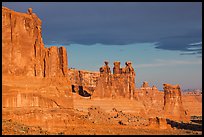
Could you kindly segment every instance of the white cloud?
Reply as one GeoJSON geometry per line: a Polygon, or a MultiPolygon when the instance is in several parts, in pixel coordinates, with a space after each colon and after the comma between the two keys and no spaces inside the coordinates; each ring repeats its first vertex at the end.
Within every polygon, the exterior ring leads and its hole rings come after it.
{"type": "Polygon", "coordinates": [[[203,48],[201,47],[190,47],[186,49],[190,50],[201,50],[203,48]]]}
{"type": "Polygon", "coordinates": [[[201,44],[202,46],[202,42],[197,42],[189,44],[190,45],[200,45],[201,44]]]}

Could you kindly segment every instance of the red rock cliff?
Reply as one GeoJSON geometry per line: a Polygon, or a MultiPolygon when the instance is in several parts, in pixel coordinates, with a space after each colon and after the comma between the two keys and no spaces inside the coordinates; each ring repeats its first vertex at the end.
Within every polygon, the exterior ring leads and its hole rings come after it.
{"type": "Polygon", "coordinates": [[[67,76],[67,66],[68,68],[66,49],[63,47],[58,48],[56,47],[45,48],[43,43],[41,31],[41,27],[42,21],[37,17],[35,13],[32,13],[32,9],[29,9],[27,14],[23,13],[16,12],[5,7],[2,7],[2,72],[4,75],[23,76],[35,76],[44,77],[67,76]]]}
{"type": "Polygon", "coordinates": [[[54,46],[49,48],[45,48],[43,43],[41,31],[41,21],[36,14],[32,13],[32,8],[28,9],[28,13],[22,13],[16,12],[5,7],[2,7],[2,74],[3,75],[2,82],[2,107],[6,108],[33,107],[50,107],[58,107],[69,108],[73,108],[73,101],[71,91],[71,85],[69,80],[67,77],[68,65],[66,49],[63,47],[58,48],[54,46]]]}

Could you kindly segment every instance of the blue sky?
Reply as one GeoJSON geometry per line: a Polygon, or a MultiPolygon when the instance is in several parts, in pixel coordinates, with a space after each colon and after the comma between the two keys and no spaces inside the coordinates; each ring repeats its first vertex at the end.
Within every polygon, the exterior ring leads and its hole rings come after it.
{"type": "Polygon", "coordinates": [[[150,86],[155,85],[160,89],[162,89],[162,84],[166,82],[173,84],[180,84],[183,89],[192,88],[202,88],[202,13],[202,2],[164,2],[166,3],[158,2],[137,2],[131,3],[125,2],[93,3],[89,2],[83,3],[77,3],[71,2],[63,3],[29,2],[19,2],[15,3],[5,2],[2,5],[20,12],[26,12],[29,7],[33,8],[33,11],[39,16],[43,23],[42,28],[43,38],[45,45],[49,46],[53,45],[60,46],[66,46],[68,53],[69,68],[70,67],[87,70],[96,71],[103,65],[104,60],[109,60],[111,68],[114,61],[121,61],[121,67],[124,67],[124,63],[129,60],[132,61],[136,72],[136,83],[137,87],[140,87],[143,81],[148,81],[150,86]]]}
{"type": "Polygon", "coordinates": [[[162,89],[162,83],[180,84],[184,89],[191,88],[202,88],[202,58],[190,55],[180,55],[181,51],[177,51],[163,50],[154,48],[154,43],[136,43],[138,44],[120,45],[103,45],[95,44],[91,46],[86,46],[79,44],[73,44],[66,46],[68,53],[69,63],[69,67],[86,70],[98,71],[100,67],[104,64],[104,60],[109,60],[109,66],[113,69],[113,61],[121,61],[121,67],[125,67],[125,62],[130,60],[133,64],[133,66],[136,72],[136,86],[139,87],[141,86],[143,81],[148,81],[150,86],[155,85],[160,89],[162,89]]]}

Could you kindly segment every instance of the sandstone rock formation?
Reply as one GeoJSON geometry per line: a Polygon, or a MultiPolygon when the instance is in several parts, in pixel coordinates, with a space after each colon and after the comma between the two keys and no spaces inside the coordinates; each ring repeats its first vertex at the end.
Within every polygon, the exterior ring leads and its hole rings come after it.
{"type": "Polygon", "coordinates": [[[171,126],[167,124],[167,122],[165,118],[161,117],[153,117],[149,118],[149,126],[148,124],[149,128],[158,129],[156,128],[163,129],[167,129],[171,128],[171,126]]]}
{"type": "Polygon", "coordinates": [[[98,72],[94,72],[82,70],[73,69],[69,69],[68,72],[68,76],[70,79],[72,87],[72,92],[78,92],[76,93],[83,92],[89,92],[87,93],[92,94],[94,91],[95,90],[98,79],[100,77],[100,73],[98,72]]]}
{"type": "Polygon", "coordinates": [[[33,11],[30,7],[27,14],[23,13],[19,13],[9,9],[5,7],[2,7],[2,71],[3,75],[22,76],[28,76],[51,77],[62,77],[67,75],[67,66],[68,68],[66,49],[63,47],[58,48],[56,47],[45,48],[43,43],[41,31],[41,26],[42,22],[33,11]]]}
{"type": "Polygon", "coordinates": [[[129,61],[128,61],[124,64],[126,65],[125,68],[120,68],[119,62],[114,62],[114,68],[116,68],[116,70],[120,70],[121,71],[117,71],[113,73],[113,85],[116,92],[116,95],[123,96],[123,97],[133,99],[134,94],[135,90],[135,72],[133,66],[132,68],[132,63],[129,61]]]}
{"type": "Polygon", "coordinates": [[[104,98],[104,97],[111,98],[123,97],[128,98],[133,98],[135,87],[135,73],[133,68],[131,62],[126,62],[126,67],[122,68],[120,68],[120,62],[118,61],[114,62],[113,73],[112,75],[111,72],[109,65],[108,67],[108,61],[104,61],[105,65],[100,68],[98,72],[93,72],[81,70],[73,69],[69,69],[68,75],[70,78],[72,86],[73,91],[75,92],[86,91],[92,95],[93,93],[93,97],[97,97],[104,98]]]}
{"type": "Polygon", "coordinates": [[[152,86],[152,90],[158,91],[157,87],[154,85],[152,86]]]}
{"type": "Polygon", "coordinates": [[[93,94],[93,97],[98,97],[102,98],[106,97],[107,98],[111,98],[114,93],[111,92],[113,92],[112,87],[112,75],[110,69],[110,67],[108,65],[108,61],[103,62],[106,64],[99,69],[100,73],[100,77],[98,79],[97,83],[96,88],[93,94]]]}
{"type": "Polygon", "coordinates": [[[148,83],[147,81],[144,81],[141,87],[142,91],[144,89],[151,89],[151,88],[148,83]]]}
{"type": "Polygon", "coordinates": [[[198,95],[192,94],[188,95],[190,94],[185,94],[187,95],[182,95],[182,100],[183,106],[191,116],[201,116],[202,114],[202,95],[198,95]]]}
{"type": "Polygon", "coordinates": [[[66,47],[61,47],[59,48],[55,46],[49,48],[45,48],[42,38],[41,29],[42,22],[32,10],[32,8],[29,8],[27,13],[19,13],[5,7],[2,7],[2,76],[3,74],[2,84],[3,90],[2,94],[3,102],[2,106],[5,108],[30,107],[53,107],[57,104],[63,105],[67,108],[71,108],[73,104],[71,96],[71,85],[69,80],[67,76],[68,65],[66,47]],[[67,103],[63,101],[66,99],[67,103]]]}
{"type": "MultiPolygon", "coordinates": [[[[121,74],[120,62],[119,61],[115,61],[114,64],[113,70],[113,74],[118,75],[116,74],[121,74]]],[[[124,71],[125,71],[125,70],[124,69],[124,71]]]]}
{"type": "Polygon", "coordinates": [[[179,85],[163,84],[164,94],[164,106],[165,116],[170,119],[178,121],[189,121],[190,119],[189,115],[187,113],[183,107],[181,95],[180,87],[179,85]]]}
{"type": "Polygon", "coordinates": [[[142,96],[153,98],[155,97],[155,93],[159,92],[158,91],[157,87],[154,85],[151,87],[149,85],[147,81],[144,81],[140,89],[142,93],[142,96]]]}
{"type": "Polygon", "coordinates": [[[103,74],[110,74],[111,72],[110,67],[108,65],[108,61],[103,62],[106,64],[104,66],[100,68],[100,73],[103,74]]]}
{"type": "Polygon", "coordinates": [[[126,67],[124,68],[120,68],[120,62],[118,61],[114,62],[113,73],[112,75],[107,61],[105,61],[105,65],[104,66],[100,68],[100,77],[98,80],[97,84],[96,89],[93,94],[93,97],[98,97],[102,98],[104,97],[113,98],[122,97],[126,98],[133,99],[134,95],[135,87],[135,73],[133,68],[131,62],[126,62],[126,67]]]}
{"type": "Polygon", "coordinates": [[[137,100],[143,103],[143,104],[145,108],[146,115],[152,117],[161,116],[161,112],[163,108],[162,109],[163,103],[163,96],[164,96],[163,92],[159,92],[159,91],[156,86],[153,85],[151,88],[146,80],[142,85],[141,88],[137,88],[135,91],[135,96],[136,100],[137,100]]]}

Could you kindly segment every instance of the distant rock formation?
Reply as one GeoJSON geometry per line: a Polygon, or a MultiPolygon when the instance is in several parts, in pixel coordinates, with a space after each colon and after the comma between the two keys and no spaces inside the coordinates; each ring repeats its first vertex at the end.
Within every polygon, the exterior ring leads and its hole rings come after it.
{"type": "Polygon", "coordinates": [[[189,121],[190,119],[190,118],[186,111],[184,110],[182,102],[180,87],[179,85],[163,84],[164,94],[164,108],[165,116],[170,119],[178,121],[189,121]]]}
{"type": "Polygon", "coordinates": [[[98,79],[97,83],[96,88],[92,96],[93,96],[93,98],[97,97],[102,98],[106,97],[107,98],[111,98],[112,94],[112,75],[110,69],[110,67],[108,65],[108,61],[103,62],[106,64],[99,69],[100,73],[100,77],[98,79]]]}
{"type": "Polygon", "coordinates": [[[154,84],[151,88],[149,85],[147,81],[144,81],[140,89],[136,90],[142,93],[139,93],[143,96],[145,96],[154,97],[156,92],[158,92],[158,90],[156,86],[154,84]]]}
{"type": "Polygon", "coordinates": [[[104,66],[100,68],[100,77],[98,80],[97,84],[96,89],[93,94],[93,97],[97,97],[104,98],[104,97],[111,98],[123,97],[126,98],[133,99],[134,95],[135,87],[135,74],[134,70],[130,61],[126,62],[126,67],[124,68],[120,68],[120,62],[118,61],[114,62],[113,73],[112,75],[107,61],[105,61],[105,65],[104,66]]]}
{"type": "MultiPolygon", "coordinates": [[[[121,74],[120,62],[119,61],[115,61],[114,64],[113,70],[113,74],[118,75],[116,74],[121,74]]],[[[125,70],[124,69],[124,71],[125,71],[125,70]]]]}
{"type": "Polygon", "coordinates": [[[135,90],[135,72],[133,66],[132,68],[132,63],[129,61],[125,62],[125,64],[126,66],[124,68],[120,68],[120,66],[116,64],[119,64],[119,61],[118,63],[114,62],[114,67],[118,69],[119,71],[120,69],[119,73],[113,73],[113,86],[116,93],[116,96],[122,96],[126,98],[133,99],[135,90]]]}
{"type": "Polygon", "coordinates": [[[108,61],[103,62],[106,64],[104,66],[100,68],[100,73],[103,74],[111,74],[111,71],[109,66],[108,65],[108,61]]]}
{"type": "Polygon", "coordinates": [[[135,73],[133,68],[131,62],[126,62],[126,67],[122,68],[120,68],[120,62],[118,61],[114,62],[113,73],[114,74],[111,74],[111,70],[109,66],[109,62],[105,60],[104,64],[106,64],[100,68],[98,72],[94,72],[81,70],[73,69],[69,69],[68,73],[68,77],[70,77],[70,79],[72,86],[72,91],[77,93],[82,92],[88,92],[94,98],[98,98],[96,97],[103,98],[113,98],[122,97],[132,99],[134,98],[135,90],[135,73]]]}
{"type": "Polygon", "coordinates": [[[27,13],[22,13],[16,12],[5,7],[2,7],[2,71],[3,75],[22,76],[27,76],[50,77],[63,77],[67,76],[67,70],[68,64],[67,57],[66,48],[62,47],[59,48],[55,47],[45,48],[43,43],[41,31],[41,26],[42,22],[35,13],[33,13],[31,8],[29,8],[27,13]]]}
{"type": "Polygon", "coordinates": [[[137,100],[142,102],[145,107],[145,111],[147,112],[147,115],[151,116],[155,116],[155,117],[159,115],[160,116],[162,109],[163,108],[159,106],[163,106],[163,92],[159,92],[159,91],[155,85],[154,84],[151,88],[149,85],[147,81],[144,81],[141,87],[136,89],[135,91],[135,95],[134,96],[136,99],[137,100]]]}
{"type": "Polygon", "coordinates": [[[99,76],[100,78],[100,73],[98,72],[94,72],[82,70],[73,69],[69,69],[68,72],[68,76],[70,79],[72,87],[72,92],[76,92],[77,93],[82,92],[82,93],[79,94],[83,94],[83,92],[84,92],[88,92],[91,96],[94,91],[96,87],[99,76]]]}
{"type": "Polygon", "coordinates": [[[141,89],[151,89],[148,83],[149,82],[144,81],[141,87],[141,89]]]}
{"type": "Polygon", "coordinates": [[[152,86],[152,90],[154,90],[158,91],[157,87],[154,85],[152,86]]]}

